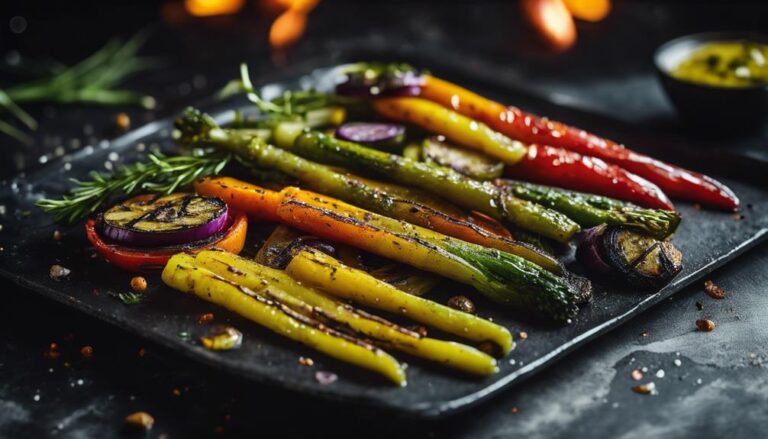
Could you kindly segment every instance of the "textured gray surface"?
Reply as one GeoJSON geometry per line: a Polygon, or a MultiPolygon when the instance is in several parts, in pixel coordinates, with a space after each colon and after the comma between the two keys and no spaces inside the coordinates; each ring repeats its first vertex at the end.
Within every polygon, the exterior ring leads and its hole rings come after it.
{"type": "MultiPolygon", "coordinates": [[[[726,301],[713,302],[695,285],[623,327],[570,356],[532,380],[467,413],[436,424],[384,419],[372,414],[254,386],[215,373],[97,321],[9,285],[0,285],[5,306],[0,325],[0,437],[110,437],[122,432],[122,417],[135,410],[147,410],[158,419],[151,436],[167,433],[172,437],[210,436],[222,428],[224,433],[252,437],[269,430],[287,436],[504,437],[649,437],[653,436],[692,437],[762,437],[766,428],[766,338],[768,245],[761,245],[709,277],[731,291],[726,301]],[[653,377],[660,394],[653,396],[634,394],[627,363],[631,359],[655,372],[661,363],[666,375],[662,380],[653,377]],[[720,326],[710,334],[693,333],[693,321],[700,316],[711,316],[720,326]],[[55,361],[41,357],[53,340],[62,345],[62,356],[55,361]],[[96,356],[84,361],[78,351],[83,344],[94,345],[96,356]],[[674,367],[675,352],[681,352],[680,373],[691,373],[678,382],[674,367]],[[697,311],[695,301],[705,304],[704,311],[697,311]],[[145,346],[146,357],[136,355],[145,346]]],[[[766,29],[765,10],[761,3],[696,5],[694,14],[689,4],[667,5],[660,2],[615,2],[615,10],[604,23],[580,26],[580,45],[561,57],[545,56],[530,47],[511,1],[468,9],[465,5],[371,7],[323,2],[310,21],[309,33],[292,58],[335,49],[347,40],[373,37],[382,41],[396,37],[451,46],[467,46],[498,63],[496,73],[565,102],[646,126],[674,127],[670,111],[650,71],[650,52],[664,40],[687,33],[719,29],[766,29]],[[343,13],[356,18],[338,26],[331,25],[343,13]]],[[[167,114],[212,91],[244,57],[252,61],[252,68],[271,69],[264,49],[257,43],[263,36],[246,33],[254,27],[250,22],[210,41],[213,50],[198,49],[211,33],[182,34],[183,29],[164,30],[148,50],[178,56],[165,70],[141,78],[162,99],[157,114],[167,114]],[[199,73],[207,76],[209,88],[185,93],[173,84],[190,84],[199,73]]],[[[32,21],[27,33],[2,40],[25,53],[43,49],[70,54],[62,59],[75,59],[95,47],[111,33],[129,33],[137,26],[127,18],[141,15],[138,5],[118,13],[106,13],[94,21],[105,25],[89,29],[79,45],[73,43],[82,24],[60,12],[48,22],[32,21]],[[51,41],[50,30],[62,30],[73,38],[51,41]]],[[[112,111],[69,107],[65,110],[34,109],[44,122],[41,132],[51,138],[2,163],[5,170],[17,163],[35,164],[41,153],[79,137],[86,144],[84,120],[95,126],[94,138],[110,137],[112,111]]],[[[765,156],[765,139],[755,138],[750,148],[765,156]]],[[[138,122],[153,118],[153,114],[136,111],[130,114],[138,122]]]]}

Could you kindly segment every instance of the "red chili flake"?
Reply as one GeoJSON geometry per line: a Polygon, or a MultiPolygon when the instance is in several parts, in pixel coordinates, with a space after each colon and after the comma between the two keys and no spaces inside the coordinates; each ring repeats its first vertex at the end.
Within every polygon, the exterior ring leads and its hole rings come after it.
{"type": "Polygon", "coordinates": [[[696,326],[699,331],[708,332],[710,332],[714,330],[716,326],[714,322],[712,320],[706,319],[700,319],[695,322],[696,326]]]}
{"type": "Polygon", "coordinates": [[[726,297],[726,291],[714,284],[711,280],[707,280],[704,284],[704,290],[708,295],[714,299],[721,300],[726,297]]]}
{"type": "Polygon", "coordinates": [[[518,338],[521,340],[526,340],[528,337],[528,333],[524,331],[520,331],[518,334],[518,338]]]}
{"type": "Polygon", "coordinates": [[[80,351],[83,356],[87,358],[91,358],[93,356],[94,350],[90,345],[86,345],[82,347],[80,351]]]}
{"type": "Polygon", "coordinates": [[[418,333],[420,337],[427,337],[428,333],[428,331],[426,327],[422,325],[420,325],[416,327],[414,332],[418,333]]]}
{"type": "Polygon", "coordinates": [[[212,313],[203,313],[205,314],[201,314],[198,318],[198,323],[201,324],[207,323],[213,320],[214,318],[214,314],[212,313]]]}
{"type": "Polygon", "coordinates": [[[331,372],[323,371],[317,371],[315,374],[315,379],[322,385],[328,385],[333,383],[337,381],[338,377],[337,375],[331,372]]]}
{"type": "Polygon", "coordinates": [[[512,414],[516,414],[520,411],[519,410],[517,406],[513,406],[510,411],[512,414]]]}
{"type": "Polygon", "coordinates": [[[635,369],[631,371],[631,376],[633,380],[637,381],[642,380],[644,375],[643,375],[642,371],[638,369],[635,369]]]}
{"type": "Polygon", "coordinates": [[[53,239],[56,241],[60,241],[62,238],[62,234],[59,230],[55,230],[53,233],[53,239]]]}
{"type": "Polygon", "coordinates": [[[176,388],[177,389],[173,389],[172,394],[176,396],[180,396],[181,395],[181,391],[180,390],[176,388]]]}
{"type": "Polygon", "coordinates": [[[140,357],[144,357],[146,354],[146,349],[144,348],[140,348],[138,352],[138,356],[140,357]]]}

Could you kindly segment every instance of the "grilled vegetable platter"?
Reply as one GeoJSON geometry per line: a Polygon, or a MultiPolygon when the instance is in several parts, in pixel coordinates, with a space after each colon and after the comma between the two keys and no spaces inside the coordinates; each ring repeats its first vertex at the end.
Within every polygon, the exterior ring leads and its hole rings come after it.
{"type": "Polygon", "coordinates": [[[9,184],[4,235],[18,229],[17,241],[5,241],[1,271],[22,283],[218,367],[313,394],[341,397],[412,413],[435,415],[472,403],[550,363],[569,350],[667,296],[762,238],[766,231],[759,201],[766,191],[732,179],[723,180],[643,154],[612,140],[514,106],[514,99],[499,100],[420,68],[401,63],[358,62],[319,70],[300,79],[256,88],[244,64],[222,91],[217,109],[188,108],[170,122],[160,122],[116,140],[108,151],[121,150],[123,162],[110,173],[91,171],[108,149],[75,156],[65,170],[48,168],[9,184]]]}

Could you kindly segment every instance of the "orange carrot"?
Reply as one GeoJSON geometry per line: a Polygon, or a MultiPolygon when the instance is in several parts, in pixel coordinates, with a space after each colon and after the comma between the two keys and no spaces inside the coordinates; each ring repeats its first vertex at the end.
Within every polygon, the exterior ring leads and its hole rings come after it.
{"type": "Polygon", "coordinates": [[[282,197],[279,193],[229,177],[211,177],[201,179],[194,183],[195,190],[199,195],[220,197],[232,208],[244,212],[252,218],[278,222],[277,209],[282,197]]]}

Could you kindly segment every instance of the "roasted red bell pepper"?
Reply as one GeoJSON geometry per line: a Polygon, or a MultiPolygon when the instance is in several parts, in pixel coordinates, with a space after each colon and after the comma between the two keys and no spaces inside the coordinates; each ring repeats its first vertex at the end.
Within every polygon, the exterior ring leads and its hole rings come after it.
{"type": "Polygon", "coordinates": [[[541,145],[531,144],[528,148],[527,156],[516,165],[506,167],[505,172],[509,177],[580,191],[592,193],[628,201],[645,207],[669,210],[674,210],[673,205],[663,192],[654,184],[617,166],[607,163],[599,158],[584,156],[564,149],[541,145]]]}
{"type": "Polygon", "coordinates": [[[738,197],[726,186],[710,177],[669,164],[635,152],[617,143],[573,127],[528,113],[514,107],[509,107],[476,94],[459,86],[430,75],[425,75],[425,81],[420,97],[431,100],[476,120],[483,122],[495,130],[517,140],[568,149],[583,155],[596,157],[617,165],[658,185],[664,192],[673,197],[696,202],[706,206],[735,211],[739,205],[738,197]]]}

